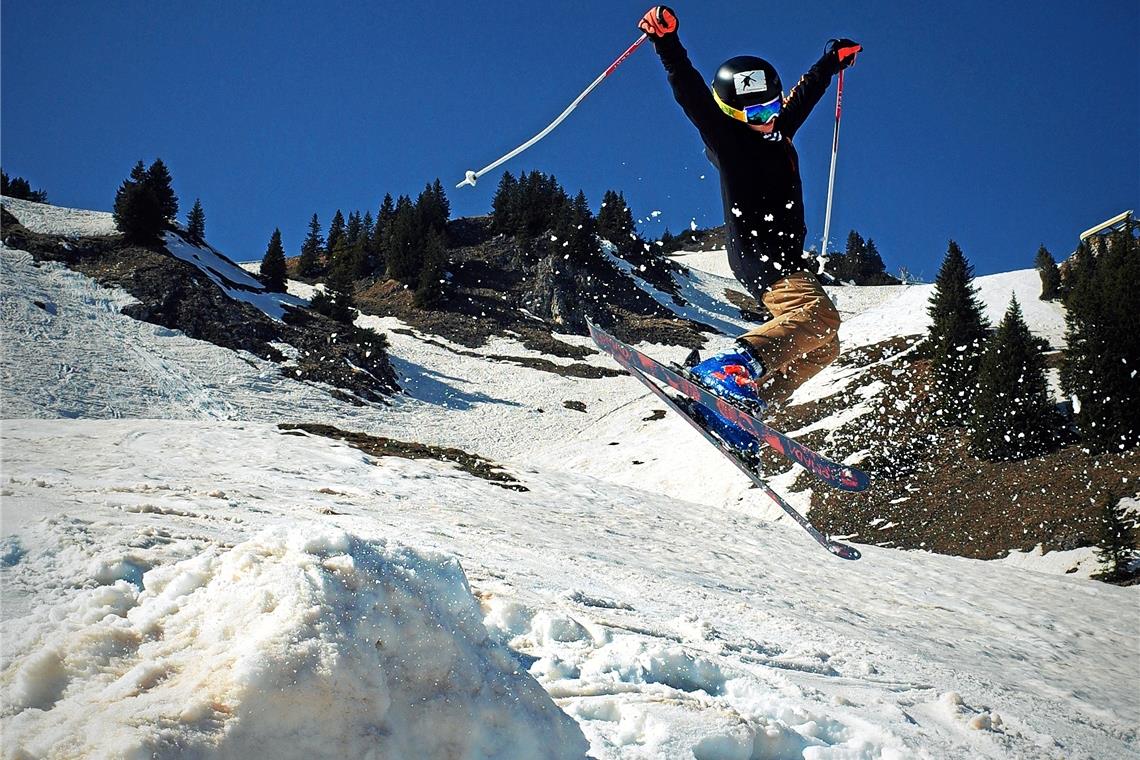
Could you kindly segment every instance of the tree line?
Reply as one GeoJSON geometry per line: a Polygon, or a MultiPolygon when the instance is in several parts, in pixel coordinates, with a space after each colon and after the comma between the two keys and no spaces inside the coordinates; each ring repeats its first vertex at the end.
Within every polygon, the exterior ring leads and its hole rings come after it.
{"type": "Polygon", "coordinates": [[[33,190],[28,180],[22,177],[9,178],[6,172],[0,171],[0,194],[12,198],[42,203],[48,203],[47,193],[42,190],[33,190]]]}
{"type": "MultiPolygon", "coordinates": [[[[931,360],[933,377],[931,389],[940,421],[945,425],[965,428],[972,454],[990,461],[1015,460],[1041,455],[1076,437],[1093,453],[1118,453],[1140,445],[1140,317],[1140,298],[1134,284],[1140,280],[1140,243],[1131,224],[1126,229],[1082,245],[1062,269],[1042,245],[1035,260],[1043,285],[1042,298],[1060,298],[1066,306],[1066,349],[1060,363],[1061,388],[1070,403],[1067,415],[1051,399],[1046,374],[1046,342],[1033,336],[1015,296],[995,330],[986,319],[972,282],[974,270],[956,243],[951,240],[928,307],[932,327],[921,351],[931,360]]],[[[1115,497],[1104,502],[1109,545],[1125,540],[1115,497]]],[[[1130,556],[1131,547],[1117,545],[1110,556],[1130,556]]],[[[1114,559],[1107,576],[1118,572],[1114,559]]]]}

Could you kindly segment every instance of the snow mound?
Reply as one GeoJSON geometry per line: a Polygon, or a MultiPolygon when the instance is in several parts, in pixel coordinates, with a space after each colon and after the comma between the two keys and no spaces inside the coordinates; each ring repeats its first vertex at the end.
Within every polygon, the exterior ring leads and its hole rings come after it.
{"type": "Polygon", "coordinates": [[[211,548],[195,557],[146,572],[139,586],[112,578],[47,614],[41,635],[3,670],[5,756],[168,757],[497,757],[583,757],[588,746],[578,727],[518,665],[509,651],[489,638],[459,562],[453,557],[362,539],[337,529],[271,528],[229,550],[211,548]]]}

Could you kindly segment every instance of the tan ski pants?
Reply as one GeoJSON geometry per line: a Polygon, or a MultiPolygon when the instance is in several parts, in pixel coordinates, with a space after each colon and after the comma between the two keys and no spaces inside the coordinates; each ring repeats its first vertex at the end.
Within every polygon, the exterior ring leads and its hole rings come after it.
{"type": "Polygon", "coordinates": [[[807,272],[798,272],[776,282],[762,296],[763,303],[772,315],[772,319],[741,336],[762,360],[767,374],[762,382],[761,396],[770,403],[779,403],[787,399],[795,389],[835,360],[840,354],[838,335],[840,315],[817,279],[807,272]]]}

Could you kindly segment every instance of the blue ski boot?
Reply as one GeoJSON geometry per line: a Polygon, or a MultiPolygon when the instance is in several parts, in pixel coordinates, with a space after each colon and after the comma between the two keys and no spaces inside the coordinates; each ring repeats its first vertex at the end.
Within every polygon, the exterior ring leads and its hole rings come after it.
{"type": "MultiPolygon", "coordinates": [[[[763,364],[745,344],[739,343],[740,348],[722,353],[700,362],[689,368],[688,372],[693,381],[733,404],[759,417],[767,411],[767,404],[759,397],[757,383],[765,375],[763,364]]],[[[760,449],[759,442],[751,435],[715,411],[700,405],[694,406],[708,428],[722,440],[740,451],[754,453],[760,449]]]]}

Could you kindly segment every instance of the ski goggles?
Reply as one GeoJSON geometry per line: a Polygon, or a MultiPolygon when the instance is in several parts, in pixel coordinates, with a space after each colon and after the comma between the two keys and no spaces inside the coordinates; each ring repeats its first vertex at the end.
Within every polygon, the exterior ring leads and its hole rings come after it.
{"type": "Polygon", "coordinates": [[[732,107],[719,98],[714,88],[712,91],[714,99],[723,112],[736,120],[753,125],[762,125],[770,123],[780,113],[782,104],[782,97],[779,95],[769,102],[745,107],[743,110],[732,107]]]}

